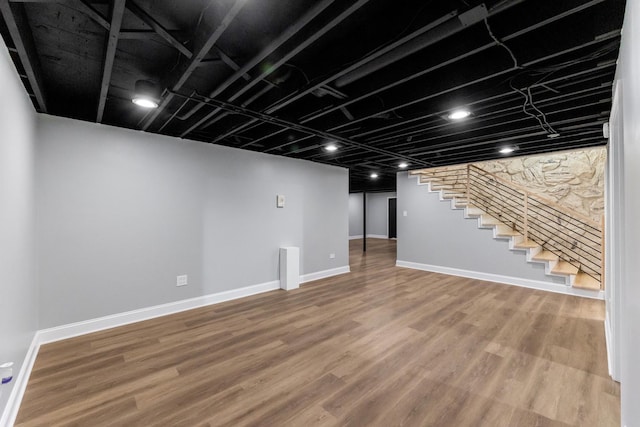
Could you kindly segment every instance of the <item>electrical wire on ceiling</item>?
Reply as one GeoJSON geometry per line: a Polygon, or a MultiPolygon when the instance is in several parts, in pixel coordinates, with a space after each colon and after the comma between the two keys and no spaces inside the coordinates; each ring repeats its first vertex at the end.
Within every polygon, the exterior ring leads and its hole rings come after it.
{"type": "Polygon", "coordinates": [[[524,113],[529,116],[537,120],[542,128],[544,130],[550,135],[556,135],[558,134],[548,122],[546,116],[540,109],[535,106],[531,92],[531,86],[529,86],[525,89],[527,92],[521,90],[514,86],[513,82],[513,78],[508,82],[511,89],[520,94],[526,99],[522,107],[524,113]],[[526,110],[529,105],[541,116],[534,114],[526,110]]]}
{"type": "Polygon", "coordinates": [[[484,22],[484,23],[488,31],[489,35],[494,41],[497,45],[503,48],[508,52],[512,59],[514,63],[514,68],[518,69],[521,68],[512,50],[505,44],[496,37],[493,33],[487,19],[485,17],[484,22]]]}
{"type": "Polygon", "coordinates": [[[616,43],[612,42],[603,46],[595,51],[581,57],[558,64],[551,65],[546,67],[540,67],[527,71],[530,76],[543,74],[538,80],[528,85],[522,90],[518,89],[514,84],[514,80],[523,74],[523,72],[509,79],[509,86],[516,92],[522,95],[525,99],[523,106],[523,112],[528,115],[536,119],[540,125],[549,135],[558,136],[559,134],[549,123],[545,114],[535,104],[531,90],[532,86],[539,85],[557,72],[574,65],[597,59],[617,49],[616,43]],[[526,110],[529,105],[537,114],[533,114],[526,110]]]}
{"type": "MultiPolygon", "coordinates": [[[[525,101],[522,107],[523,112],[527,115],[537,120],[544,131],[548,133],[548,135],[558,135],[558,134],[548,121],[546,115],[535,105],[531,91],[531,85],[527,87],[525,92],[517,88],[513,84],[513,80],[516,78],[514,77],[508,81],[511,89],[522,95],[524,97],[525,101]],[[537,114],[526,111],[529,105],[537,114]]],[[[505,44],[494,35],[486,17],[484,23],[487,29],[489,35],[497,45],[505,49],[509,54],[513,61],[515,70],[523,68],[519,64],[514,52],[505,44]]]]}
{"type": "Polygon", "coordinates": [[[291,63],[286,63],[282,65],[289,67],[298,71],[306,81],[306,84],[310,84],[311,82],[308,76],[305,71],[301,68],[291,63]]]}

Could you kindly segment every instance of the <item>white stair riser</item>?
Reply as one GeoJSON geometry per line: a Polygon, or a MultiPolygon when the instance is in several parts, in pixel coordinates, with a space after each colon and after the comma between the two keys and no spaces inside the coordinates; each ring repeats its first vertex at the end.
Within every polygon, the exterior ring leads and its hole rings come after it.
{"type": "Polygon", "coordinates": [[[448,201],[452,210],[459,210],[464,209],[464,219],[477,219],[477,225],[479,229],[493,229],[493,238],[497,240],[509,240],[509,249],[515,251],[525,251],[527,263],[541,263],[545,265],[545,274],[550,276],[561,277],[565,278],[565,285],[572,286],[576,276],[552,273],[552,269],[557,265],[558,261],[548,261],[534,260],[533,257],[543,250],[540,246],[533,248],[519,248],[513,247],[524,240],[524,236],[501,236],[497,234],[497,225],[489,224],[483,224],[481,215],[469,215],[466,207],[456,206],[456,198],[445,198],[445,191],[449,189],[441,188],[432,188],[432,185],[438,186],[438,184],[429,181],[419,183],[427,186],[429,192],[438,192],[440,201],[448,201]]]}

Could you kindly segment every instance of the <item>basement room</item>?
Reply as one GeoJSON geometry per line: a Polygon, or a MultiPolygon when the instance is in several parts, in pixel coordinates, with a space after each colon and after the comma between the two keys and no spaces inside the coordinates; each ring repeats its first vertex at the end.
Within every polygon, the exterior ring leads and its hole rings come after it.
{"type": "Polygon", "coordinates": [[[0,427],[63,426],[333,426],[640,427],[640,266],[635,242],[640,240],[640,120],[640,0],[434,0],[391,2],[387,0],[0,0],[0,427]]]}

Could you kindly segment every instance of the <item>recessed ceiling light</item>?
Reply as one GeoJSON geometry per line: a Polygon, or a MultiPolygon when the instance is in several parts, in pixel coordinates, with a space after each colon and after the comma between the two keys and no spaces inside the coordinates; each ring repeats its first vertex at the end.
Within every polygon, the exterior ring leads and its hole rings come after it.
{"type": "Polygon", "coordinates": [[[339,148],[334,144],[330,144],[324,147],[326,151],[333,152],[337,150],[339,148]]]}
{"type": "Polygon", "coordinates": [[[504,147],[499,150],[499,153],[503,154],[507,154],[512,153],[515,149],[512,147],[504,147]]]}
{"type": "Polygon", "coordinates": [[[408,164],[405,162],[403,162],[399,164],[398,167],[402,169],[404,169],[408,167],[408,164]]]}
{"type": "Polygon", "coordinates": [[[158,85],[153,82],[146,80],[138,80],[135,85],[134,95],[132,99],[133,103],[141,107],[150,109],[158,107],[161,95],[158,85]]]}
{"type": "Polygon", "coordinates": [[[459,109],[460,110],[455,110],[451,112],[448,116],[449,119],[454,120],[460,120],[468,117],[472,114],[469,110],[459,109]]]}
{"type": "Polygon", "coordinates": [[[158,103],[155,101],[151,99],[144,97],[137,97],[132,99],[132,102],[137,105],[144,108],[149,108],[149,109],[158,107],[158,103]]]}
{"type": "Polygon", "coordinates": [[[378,178],[378,174],[376,173],[371,173],[370,177],[373,179],[377,179],[378,178]]]}

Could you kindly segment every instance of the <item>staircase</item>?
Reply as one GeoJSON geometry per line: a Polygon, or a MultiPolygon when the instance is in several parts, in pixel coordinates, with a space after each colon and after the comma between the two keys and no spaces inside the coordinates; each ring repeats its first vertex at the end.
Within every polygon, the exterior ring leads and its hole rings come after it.
{"type": "Polygon", "coordinates": [[[493,238],[509,240],[509,250],[526,252],[526,262],[545,264],[545,274],[563,277],[567,286],[590,291],[602,291],[603,253],[603,229],[601,224],[533,193],[522,187],[507,181],[473,164],[468,164],[412,171],[411,175],[418,176],[420,184],[428,184],[429,191],[439,192],[441,201],[450,201],[452,209],[464,209],[465,218],[477,219],[478,227],[493,229],[493,238]]]}

